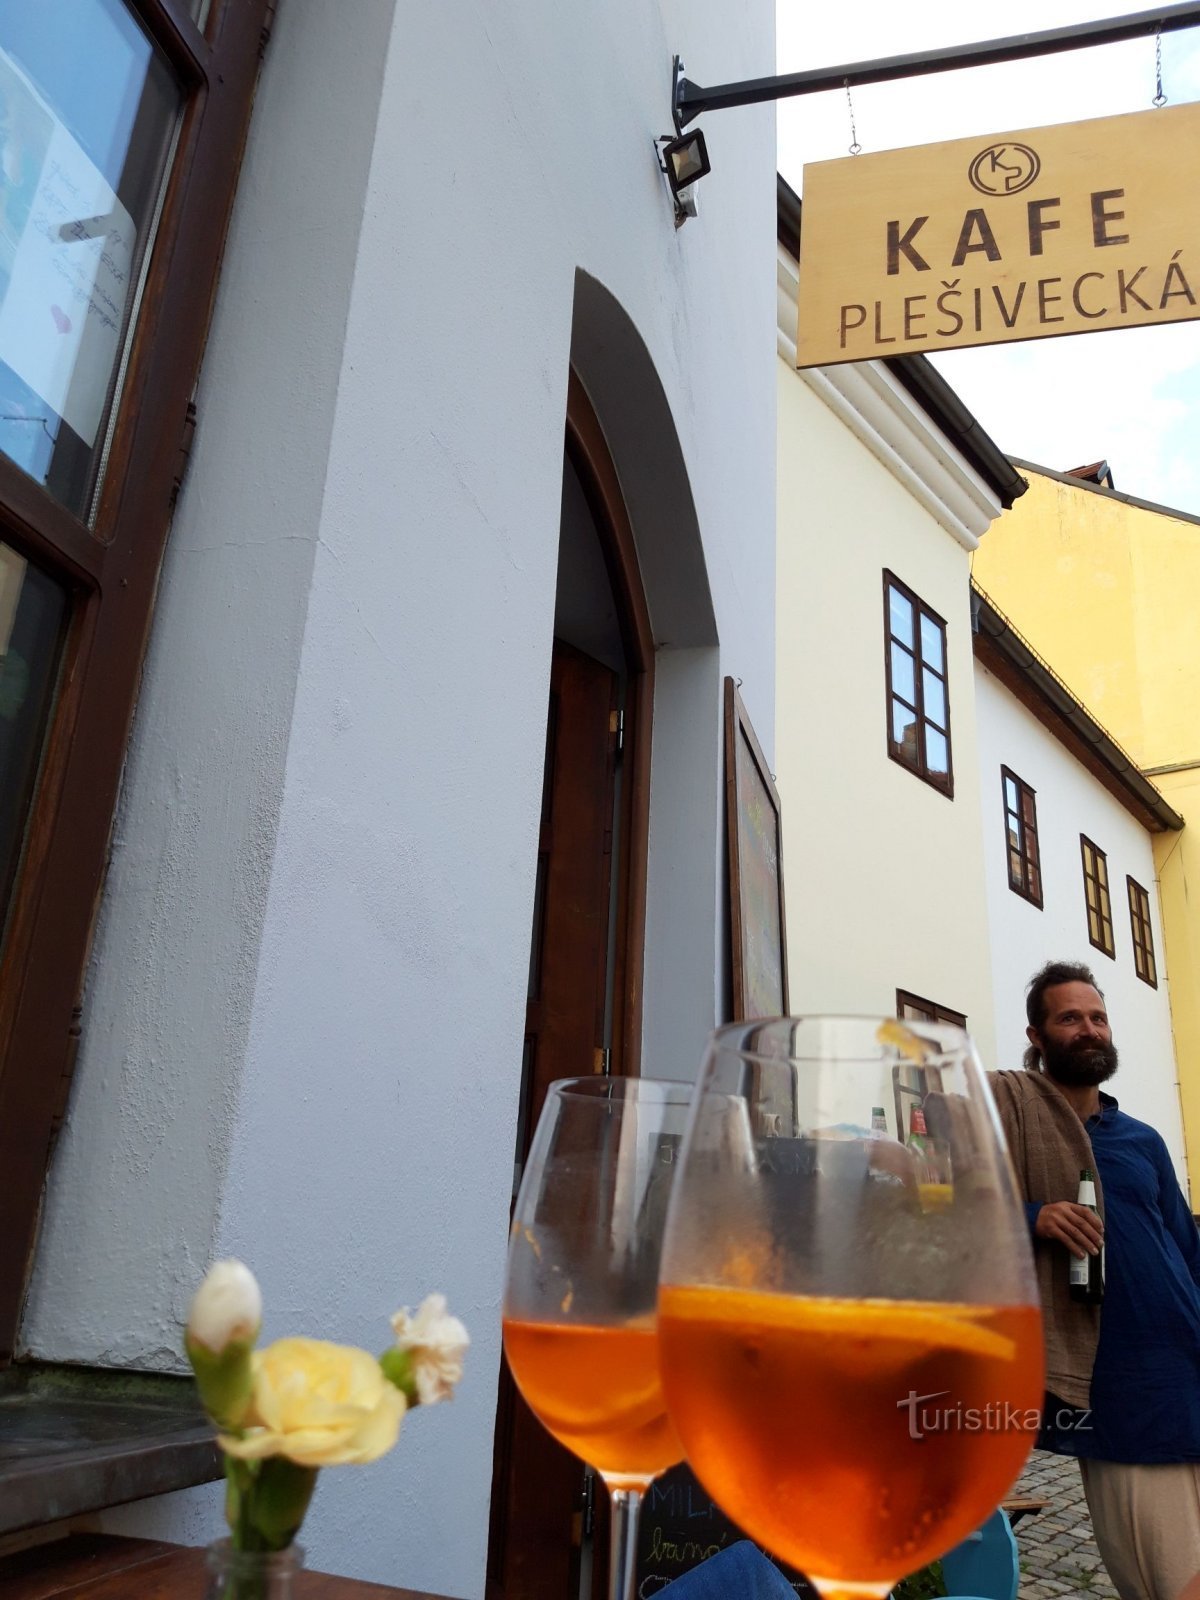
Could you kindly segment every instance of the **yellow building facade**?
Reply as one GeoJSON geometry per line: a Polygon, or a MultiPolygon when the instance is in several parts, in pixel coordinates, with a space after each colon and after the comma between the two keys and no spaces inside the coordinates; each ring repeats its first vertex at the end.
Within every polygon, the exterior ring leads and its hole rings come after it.
{"type": "MultiPolygon", "coordinates": [[[[1200,632],[1196,616],[1200,585],[1200,519],[1125,496],[1103,485],[1021,464],[1031,488],[991,529],[973,557],[973,577],[1123,747],[1187,823],[1182,831],[1156,835],[1155,856],[1192,1193],[1200,1193],[1200,632]]],[[[1121,886],[1113,884],[1113,914],[1129,920],[1121,886]]],[[[1131,1058],[1137,1041],[1123,1040],[1131,1058]]]]}

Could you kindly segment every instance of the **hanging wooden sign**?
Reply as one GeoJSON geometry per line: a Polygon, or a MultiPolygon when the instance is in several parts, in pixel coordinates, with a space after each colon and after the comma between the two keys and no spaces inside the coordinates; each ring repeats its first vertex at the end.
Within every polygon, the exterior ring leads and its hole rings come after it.
{"type": "Polygon", "coordinates": [[[799,280],[797,366],[803,367],[1192,319],[1200,317],[1200,104],[1187,104],[1109,118],[846,158],[805,166],[799,280]]]}

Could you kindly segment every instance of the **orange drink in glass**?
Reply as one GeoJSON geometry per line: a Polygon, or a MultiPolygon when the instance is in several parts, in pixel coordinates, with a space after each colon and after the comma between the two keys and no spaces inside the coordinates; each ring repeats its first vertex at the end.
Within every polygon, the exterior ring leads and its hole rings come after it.
{"type": "Polygon", "coordinates": [[[886,1596],[899,1580],[944,1552],[980,1525],[1015,1481],[1036,1437],[1043,1391],[1042,1327],[1026,1224],[987,1084],[967,1035],[955,1027],[859,1018],[785,1018],[729,1026],[713,1036],[676,1175],[663,1251],[658,1308],[662,1370],[668,1407],[691,1468],[723,1510],[763,1546],[804,1573],[828,1600],[886,1596]],[[914,1100],[945,1151],[934,1194],[925,1155],[902,1140],[914,1100]]]}
{"type": "Polygon", "coordinates": [[[590,1078],[553,1083],[548,1093],[522,1178],[510,1235],[503,1313],[504,1348],[513,1377],[529,1407],[548,1431],[603,1478],[611,1500],[610,1600],[633,1600],[636,1537],[642,1492],[658,1474],[682,1459],[682,1447],[667,1411],[659,1370],[656,1298],[661,1248],[669,1195],[691,1098],[691,1086],[653,1080],[590,1078]]]}

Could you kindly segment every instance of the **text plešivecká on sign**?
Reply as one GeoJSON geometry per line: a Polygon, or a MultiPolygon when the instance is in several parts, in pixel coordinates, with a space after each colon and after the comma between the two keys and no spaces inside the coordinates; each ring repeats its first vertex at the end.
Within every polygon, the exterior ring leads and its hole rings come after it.
{"type": "Polygon", "coordinates": [[[799,280],[797,366],[812,366],[1189,319],[1200,317],[1200,105],[1189,104],[1096,120],[839,159],[805,166],[799,280]]]}

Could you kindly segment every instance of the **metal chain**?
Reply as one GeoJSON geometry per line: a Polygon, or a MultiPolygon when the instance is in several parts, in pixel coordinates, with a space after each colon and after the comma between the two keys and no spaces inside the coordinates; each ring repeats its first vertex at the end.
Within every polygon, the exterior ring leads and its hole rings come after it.
{"type": "Polygon", "coordinates": [[[851,141],[849,148],[849,154],[854,157],[861,153],[862,148],[857,139],[854,109],[851,94],[849,79],[845,79],[845,86],[850,123],[851,141]]]}
{"type": "Polygon", "coordinates": [[[1156,37],[1156,58],[1155,63],[1156,85],[1156,92],[1151,104],[1156,108],[1162,108],[1168,101],[1163,91],[1162,80],[1162,36],[1161,24],[1156,37]]]}

